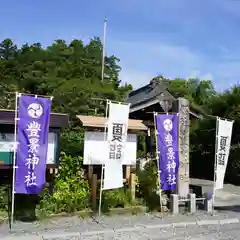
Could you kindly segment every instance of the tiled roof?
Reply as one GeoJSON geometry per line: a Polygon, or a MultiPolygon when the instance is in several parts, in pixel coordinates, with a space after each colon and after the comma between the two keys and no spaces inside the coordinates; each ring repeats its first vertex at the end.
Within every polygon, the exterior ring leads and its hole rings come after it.
{"type": "Polygon", "coordinates": [[[148,101],[150,101],[157,98],[162,98],[170,100],[174,100],[174,97],[167,91],[167,87],[165,83],[160,81],[156,82],[149,83],[148,85],[146,85],[136,90],[131,92],[125,102],[130,103],[131,103],[131,107],[142,104],[148,101]]]}
{"type": "MultiPolygon", "coordinates": [[[[158,78],[160,77],[157,77],[153,79],[152,80],[149,84],[131,92],[125,102],[130,103],[131,103],[130,110],[130,112],[134,112],[154,104],[157,102],[160,103],[160,104],[162,108],[161,101],[166,100],[170,101],[170,106],[172,106],[173,101],[176,100],[172,94],[168,91],[167,82],[163,80],[163,81],[158,78]]],[[[197,114],[191,111],[190,114],[196,117],[201,118],[197,114]]],[[[191,106],[191,104],[190,103],[190,108],[196,109],[191,106]]],[[[169,111],[172,108],[170,107],[169,111]]]]}

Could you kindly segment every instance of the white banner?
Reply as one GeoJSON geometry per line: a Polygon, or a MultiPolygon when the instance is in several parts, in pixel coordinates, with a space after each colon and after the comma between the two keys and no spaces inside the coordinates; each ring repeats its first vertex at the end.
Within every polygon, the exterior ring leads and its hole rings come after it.
{"type": "Polygon", "coordinates": [[[104,175],[104,179],[103,190],[107,190],[119,188],[123,187],[123,171],[121,162],[117,161],[111,161],[113,162],[108,162],[105,166],[104,175]]]}
{"type": "Polygon", "coordinates": [[[232,133],[233,121],[223,120],[222,120],[218,118],[217,121],[218,130],[217,135],[217,140],[216,153],[215,151],[216,157],[216,178],[215,189],[219,189],[223,188],[224,179],[227,165],[228,161],[229,153],[230,150],[232,133]]]}
{"type": "Polygon", "coordinates": [[[123,169],[122,169],[124,154],[126,149],[128,122],[130,105],[110,103],[109,104],[109,116],[107,125],[108,127],[107,137],[108,147],[107,155],[107,160],[105,164],[104,179],[104,183],[103,190],[112,189],[123,187],[123,169]]]}
{"type": "MultiPolygon", "coordinates": [[[[106,151],[103,151],[103,149],[107,149],[107,146],[108,142],[104,140],[104,132],[97,132],[87,131],[85,132],[84,143],[84,160],[83,164],[86,165],[101,165],[106,163],[106,158],[108,162],[108,155],[106,156],[106,151]]],[[[125,146],[125,150],[126,150],[123,156],[122,163],[124,165],[132,165],[136,164],[137,152],[137,135],[135,134],[128,134],[127,137],[127,141],[125,146]]]]}

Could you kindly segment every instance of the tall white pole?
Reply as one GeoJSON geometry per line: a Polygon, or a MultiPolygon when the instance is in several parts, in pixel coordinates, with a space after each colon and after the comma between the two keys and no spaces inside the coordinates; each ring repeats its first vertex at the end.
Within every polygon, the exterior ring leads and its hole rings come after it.
{"type": "Polygon", "coordinates": [[[156,156],[155,154],[157,162],[158,178],[159,191],[159,195],[160,207],[161,213],[163,212],[162,199],[162,194],[161,183],[161,179],[160,175],[161,177],[160,162],[160,153],[158,147],[158,134],[156,125],[156,121],[157,113],[155,112],[153,113],[154,123],[155,140],[156,148],[155,147],[156,151],[156,156]]]}
{"type": "Polygon", "coordinates": [[[105,18],[104,22],[103,37],[103,42],[102,57],[102,68],[101,81],[105,80],[104,79],[104,70],[105,64],[106,48],[106,35],[107,25],[107,21],[105,18]]]}
{"type": "MultiPolygon", "coordinates": [[[[102,162],[101,174],[100,189],[99,206],[99,218],[101,214],[102,199],[103,185],[103,177],[105,168],[105,164],[103,163],[102,162]]],[[[110,104],[109,100],[107,100],[105,114],[105,119],[104,136],[104,144],[107,144],[107,132],[108,128],[107,123],[108,116],[109,102],[110,104]]]]}
{"type": "Polygon", "coordinates": [[[12,184],[12,188],[11,211],[11,224],[10,226],[12,227],[14,219],[14,215],[15,197],[15,184],[16,166],[16,161],[17,143],[17,131],[18,113],[18,97],[20,96],[18,92],[16,92],[15,95],[15,117],[14,122],[15,120],[14,133],[14,142],[13,159],[13,173],[12,184]]]}
{"type": "MultiPolygon", "coordinates": [[[[104,73],[105,59],[106,49],[105,51],[106,45],[106,35],[107,21],[108,20],[104,19],[103,40],[102,59],[102,70],[101,79],[102,83],[104,79],[104,73]]],[[[100,191],[99,204],[99,217],[101,214],[102,199],[103,181],[103,177],[105,166],[105,164],[102,164],[101,173],[100,191]]],[[[104,143],[106,143],[107,129],[107,124],[108,108],[109,102],[107,99],[106,107],[105,112],[106,110],[105,115],[106,119],[104,131],[104,143]]]]}
{"type": "Polygon", "coordinates": [[[215,199],[216,187],[216,183],[217,167],[217,163],[218,151],[217,153],[218,149],[218,135],[219,123],[219,119],[217,116],[216,121],[216,132],[215,147],[215,152],[214,167],[214,178],[213,187],[212,202],[212,208],[214,209],[212,209],[214,212],[215,199]]]}

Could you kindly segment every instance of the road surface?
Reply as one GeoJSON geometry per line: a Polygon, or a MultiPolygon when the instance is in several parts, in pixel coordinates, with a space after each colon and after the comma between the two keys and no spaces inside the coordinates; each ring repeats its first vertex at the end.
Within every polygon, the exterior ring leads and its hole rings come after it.
{"type": "Polygon", "coordinates": [[[240,214],[226,211],[222,211],[214,213],[214,216],[202,212],[192,215],[164,216],[162,219],[160,216],[147,214],[126,216],[110,216],[112,217],[103,216],[99,218],[81,219],[77,216],[56,218],[46,221],[40,222],[28,223],[16,222],[14,225],[13,231],[9,234],[8,225],[4,224],[0,226],[0,240],[63,240],[67,239],[98,240],[117,239],[121,240],[130,239],[142,240],[149,239],[161,240],[200,239],[240,239],[240,226],[239,222],[240,214]]]}
{"type": "MultiPolygon", "coordinates": [[[[78,240],[106,240],[110,239],[121,240],[131,239],[142,240],[148,239],[159,240],[182,240],[186,239],[193,240],[216,240],[232,239],[240,240],[240,187],[229,185],[224,185],[224,188],[216,192],[216,202],[217,210],[213,215],[200,211],[193,215],[189,215],[185,214],[176,216],[167,215],[162,218],[160,216],[148,214],[125,216],[113,216],[109,217],[105,216],[81,220],[78,216],[56,218],[44,221],[30,223],[16,222],[10,234],[7,224],[0,225],[0,240],[7,240],[78,240]]],[[[191,180],[191,183],[202,186],[204,192],[212,192],[212,182],[198,179],[191,180]]]]}

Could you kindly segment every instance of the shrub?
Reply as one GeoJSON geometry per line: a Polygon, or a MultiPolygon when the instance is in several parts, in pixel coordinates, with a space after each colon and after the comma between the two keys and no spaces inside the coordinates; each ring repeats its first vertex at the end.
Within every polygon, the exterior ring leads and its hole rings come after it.
{"type": "Polygon", "coordinates": [[[52,193],[50,193],[46,188],[43,194],[42,198],[40,202],[40,206],[41,212],[49,214],[50,213],[67,212],[71,212],[78,211],[84,209],[88,207],[89,199],[89,188],[88,181],[84,177],[84,172],[82,168],[82,164],[83,160],[81,157],[72,157],[67,155],[63,153],[60,159],[60,163],[59,170],[58,174],[57,174],[52,193]]]}
{"type": "Polygon", "coordinates": [[[138,177],[137,184],[137,193],[139,197],[143,197],[147,195],[149,195],[150,192],[156,191],[156,190],[158,187],[158,174],[157,170],[156,161],[152,160],[153,161],[150,161],[145,165],[143,170],[138,170],[137,173],[137,179],[138,177]]]}
{"type": "Polygon", "coordinates": [[[8,187],[6,186],[0,186],[0,211],[7,212],[8,208],[8,187]]]}
{"type": "Polygon", "coordinates": [[[160,204],[159,192],[158,175],[156,163],[156,161],[152,160],[153,161],[149,161],[144,167],[144,170],[138,170],[137,173],[137,196],[144,199],[144,200],[146,204],[149,208],[149,210],[153,210],[159,208],[160,204]]]}
{"type": "Polygon", "coordinates": [[[103,212],[107,212],[112,208],[120,207],[124,207],[130,203],[130,194],[128,190],[129,189],[121,188],[119,189],[109,190],[103,191],[102,202],[102,210],[103,212]]]}

